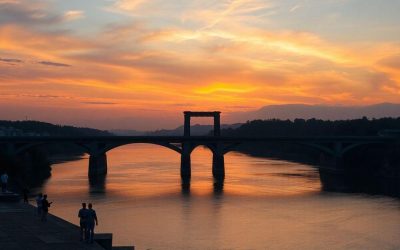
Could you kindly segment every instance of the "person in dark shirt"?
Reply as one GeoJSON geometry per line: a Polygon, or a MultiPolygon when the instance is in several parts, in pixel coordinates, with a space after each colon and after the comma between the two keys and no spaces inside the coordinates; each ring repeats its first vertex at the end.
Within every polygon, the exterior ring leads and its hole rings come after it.
{"type": "Polygon", "coordinates": [[[78,215],[79,219],[80,217],[80,240],[82,241],[86,239],[87,231],[87,226],[88,214],[88,210],[86,207],[86,203],[82,203],[82,208],[79,210],[78,215]]]}
{"type": "Polygon", "coordinates": [[[88,205],[87,230],[87,235],[86,240],[91,243],[93,243],[94,235],[94,230],[95,224],[98,225],[98,221],[96,213],[94,209],[92,209],[92,205],[90,202],[88,205]]]}
{"type": "Polygon", "coordinates": [[[44,196],[43,194],[42,205],[42,214],[41,221],[47,221],[47,216],[49,209],[49,208],[52,203],[53,202],[48,202],[46,193],[44,196]]]}

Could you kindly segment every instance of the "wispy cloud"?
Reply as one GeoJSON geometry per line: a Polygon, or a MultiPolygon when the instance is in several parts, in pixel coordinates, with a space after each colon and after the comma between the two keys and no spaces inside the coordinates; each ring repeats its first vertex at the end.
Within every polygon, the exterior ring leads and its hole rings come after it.
{"type": "Polygon", "coordinates": [[[40,61],[37,63],[42,64],[48,66],[63,67],[70,67],[71,65],[66,64],[62,63],[47,61],[40,61]]]}
{"type": "Polygon", "coordinates": [[[379,63],[383,65],[391,68],[392,69],[398,70],[400,73],[400,54],[396,54],[398,55],[392,55],[386,58],[383,58],[379,63]]]}
{"type": "Polygon", "coordinates": [[[295,5],[291,8],[290,9],[289,11],[292,12],[294,12],[302,7],[301,6],[300,4],[297,4],[295,5]]]}
{"type": "Polygon", "coordinates": [[[226,20],[228,22],[235,22],[235,19],[241,19],[245,16],[251,17],[259,12],[259,11],[271,8],[273,6],[270,1],[250,0],[234,0],[227,2],[222,1],[222,4],[216,10],[212,11],[208,11],[206,20],[209,21],[207,25],[200,29],[209,29],[214,27],[220,23],[226,20]]]}
{"type": "Polygon", "coordinates": [[[142,4],[146,2],[145,0],[116,0],[112,7],[117,10],[126,11],[132,12],[138,9],[142,4]]]}
{"type": "Polygon", "coordinates": [[[0,2],[0,25],[9,24],[21,24],[27,26],[52,25],[54,25],[62,21],[62,17],[58,14],[52,13],[47,11],[46,4],[35,1],[31,1],[21,0],[19,1],[6,1],[0,2]]]}
{"type": "Polygon", "coordinates": [[[22,63],[23,61],[19,59],[9,58],[0,58],[0,61],[8,63],[22,63]]]}
{"type": "Polygon", "coordinates": [[[66,96],[52,95],[48,94],[50,95],[36,94],[22,94],[18,96],[26,97],[41,98],[48,98],[52,99],[57,98],[67,98],[66,96]]]}
{"type": "Polygon", "coordinates": [[[98,105],[114,105],[118,103],[113,102],[107,102],[91,101],[86,101],[81,103],[85,104],[98,105]]]}
{"type": "Polygon", "coordinates": [[[84,11],[78,10],[72,10],[65,12],[63,17],[65,21],[71,21],[84,18],[85,16],[85,15],[84,11]]]}

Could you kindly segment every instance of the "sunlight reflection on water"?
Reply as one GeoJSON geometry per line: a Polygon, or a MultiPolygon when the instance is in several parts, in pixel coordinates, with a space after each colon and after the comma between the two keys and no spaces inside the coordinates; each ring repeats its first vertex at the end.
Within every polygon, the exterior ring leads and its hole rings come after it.
{"type": "Polygon", "coordinates": [[[78,223],[76,215],[79,205],[82,201],[93,202],[101,221],[97,231],[114,233],[114,242],[120,245],[135,244],[138,249],[347,249],[387,249],[400,247],[398,201],[390,198],[328,193],[322,193],[318,172],[313,168],[306,165],[251,157],[237,153],[230,153],[225,157],[226,171],[226,178],[222,189],[214,186],[211,171],[212,153],[204,148],[197,148],[192,155],[192,178],[189,189],[182,189],[179,172],[180,156],[174,152],[157,146],[140,144],[121,147],[108,153],[108,175],[102,184],[90,185],[87,175],[87,159],[53,165],[53,175],[43,188],[53,202],[52,212],[74,223],[78,223]]]}

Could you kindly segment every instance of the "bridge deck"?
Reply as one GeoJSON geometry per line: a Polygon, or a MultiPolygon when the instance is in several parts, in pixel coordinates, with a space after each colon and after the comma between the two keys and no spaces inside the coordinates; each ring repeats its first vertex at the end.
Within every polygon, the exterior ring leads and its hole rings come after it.
{"type": "Polygon", "coordinates": [[[399,137],[369,136],[280,136],[258,137],[238,137],[216,136],[7,136],[0,137],[0,142],[35,142],[39,141],[52,142],[64,141],[65,142],[87,142],[91,141],[98,142],[141,142],[145,143],[152,142],[163,142],[178,143],[195,141],[198,142],[333,142],[337,141],[344,142],[387,142],[399,140],[399,137]]]}

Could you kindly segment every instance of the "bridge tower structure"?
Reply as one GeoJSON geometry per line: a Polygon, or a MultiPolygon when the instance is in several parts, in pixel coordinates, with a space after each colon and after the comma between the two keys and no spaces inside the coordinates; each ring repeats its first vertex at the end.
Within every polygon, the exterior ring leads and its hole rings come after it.
{"type": "MultiPolygon", "coordinates": [[[[213,117],[214,124],[213,125],[213,136],[218,138],[221,134],[220,113],[219,111],[206,112],[200,111],[195,112],[191,111],[184,111],[184,137],[191,137],[190,131],[191,125],[191,117],[213,117]]],[[[224,158],[224,146],[222,142],[216,141],[207,146],[210,148],[213,154],[213,161],[212,170],[213,176],[216,180],[220,181],[224,179],[225,175],[224,158]]],[[[191,176],[191,153],[197,145],[190,141],[184,141],[181,146],[181,176],[182,180],[186,181],[190,180],[191,176]]]]}

